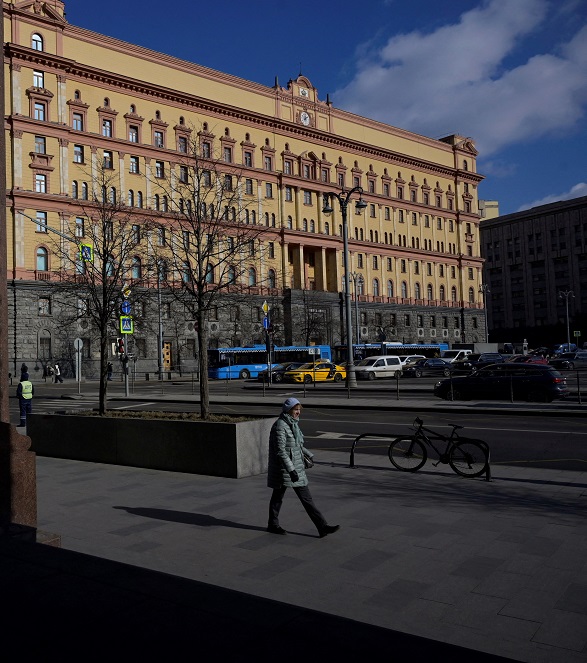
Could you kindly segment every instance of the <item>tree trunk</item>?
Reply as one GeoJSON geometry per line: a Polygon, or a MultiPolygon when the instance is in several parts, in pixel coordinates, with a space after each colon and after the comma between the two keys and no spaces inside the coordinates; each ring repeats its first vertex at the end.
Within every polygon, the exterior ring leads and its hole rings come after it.
{"type": "Polygon", "coordinates": [[[209,419],[210,414],[208,371],[208,356],[207,352],[208,342],[208,331],[206,327],[206,321],[202,309],[199,309],[197,317],[198,323],[198,344],[200,375],[200,415],[203,420],[209,419]]]}

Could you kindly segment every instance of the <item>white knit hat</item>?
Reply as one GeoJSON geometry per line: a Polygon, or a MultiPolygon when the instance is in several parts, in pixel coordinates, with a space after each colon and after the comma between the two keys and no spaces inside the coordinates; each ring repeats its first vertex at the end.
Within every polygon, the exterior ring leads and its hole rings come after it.
{"type": "Polygon", "coordinates": [[[283,402],[282,412],[285,413],[289,412],[293,407],[301,403],[300,402],[297,398],[289,397],[291,398],[286,399],[284,403],[283,402]]]}

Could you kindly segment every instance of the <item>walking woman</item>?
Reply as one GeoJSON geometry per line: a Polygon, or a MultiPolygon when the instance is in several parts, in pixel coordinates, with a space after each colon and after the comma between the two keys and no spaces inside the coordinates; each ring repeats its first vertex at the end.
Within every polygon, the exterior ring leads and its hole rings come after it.
{"type": "Polygon", "coordinates": [[[279,515],[286,489],[292,487],[312,521],[316,527],[321,538],[337,531],[341,527],[329,525],[314,503],[308,485],[303,456],[312,458],[312,454],[304,447],[304,438],[299,426],[299,419],[302,407],[299,401],[294,398],[288,398],[283,405],[281,414],[271,429],[269,444],[268,473],[268,486],[273,489],[269,507],[268,532],[276,534],[284,535],[288,532],[279,525],[279,515]]]}

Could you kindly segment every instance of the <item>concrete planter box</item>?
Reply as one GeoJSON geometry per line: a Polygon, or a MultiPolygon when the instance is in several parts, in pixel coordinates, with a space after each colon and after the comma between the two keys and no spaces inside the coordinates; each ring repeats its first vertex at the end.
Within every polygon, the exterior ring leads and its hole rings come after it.
{"type": "Polygon", "coordinates": [[[235,423],[134,419],[64,415],[30,414],[27,418],[27,434],[32,440],[32,451],[42,456],[180,472],[235,478],[257,475],[267,472],[269,432],[276,418],[271,418],[235,423]]]}

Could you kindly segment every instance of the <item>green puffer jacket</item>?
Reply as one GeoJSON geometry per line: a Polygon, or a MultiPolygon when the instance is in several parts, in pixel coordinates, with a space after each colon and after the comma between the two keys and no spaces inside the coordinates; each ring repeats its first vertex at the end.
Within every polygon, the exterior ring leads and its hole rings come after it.
{"type": "Polygon", "coordinates": [[[302,452],[311,457],[313,456],[304,446],[304,439],[297,420],[283,412],[272,427],[269,442],[268,469],[267,485],[272,488],[307,486],[308,482],[304,466],[302,452]],[[298,473],[299,480],[294,483],[291,479],[289,473],[294,470],[298,473]]]}

